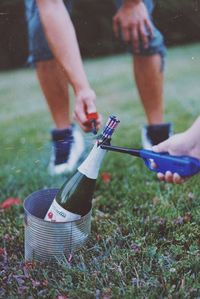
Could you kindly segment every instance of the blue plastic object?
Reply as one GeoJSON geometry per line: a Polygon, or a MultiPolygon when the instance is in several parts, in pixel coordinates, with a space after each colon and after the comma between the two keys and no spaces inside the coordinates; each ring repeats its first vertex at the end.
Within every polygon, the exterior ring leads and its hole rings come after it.
{"type": "Polygon", "coordinates": [[[197,159],[192,157],[186,156],[174,156],[170,155],[167,153],[157,153],[149,150],[139,149],[131,149],[127,148],[108,145],[101,145],[101,148],[106,150],[124,153],[139,157],[143,159],[145,163],[145,164],[151,171],[165,173],[166,171],[170,171],[173,173],[177,173],[182,177],[187,177],[192,176],[200,172],[200,160],[197,159]],[[153,167],[152,162],[153,160],[157,167],[153,167]]]}
{"type": "Polygon", "coordinates": [[[200,162],[198,159],[187,156],[174,156],[170,155],[167,153],[156,153],[152,151],[140,149],[140,156],[144,161],[146,166],[151,170],[155,172],[159,172],[164,173],[167,171],[171,171],[173,173],[177,173],[182,177],[188,177],[194,175],[200,171],[200,162]],[[152,163],[151,160],[152,160],[156,163],[156,168],[152,167],[152,163]]]}

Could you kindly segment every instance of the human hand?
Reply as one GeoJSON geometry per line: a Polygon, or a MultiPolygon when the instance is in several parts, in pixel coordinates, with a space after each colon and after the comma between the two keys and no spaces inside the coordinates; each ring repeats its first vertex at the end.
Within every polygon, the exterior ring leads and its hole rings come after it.
{"type": "Polygon", "coordinates": [[[149,18],[148,12],[146,7],[142,0],[136,3],[126,1],[122,6],[114,17],[113,20],[113,29],[116,37],[119,37],[119,28],[120,26],[123,34],[123,37],[126,42],[132,42],[135,52],[139,52],[139,44],[141,39],[144,48],[148,48],[149,44],[148,36],[153,37],[153,30],[151,22],[149,18]]]}
{"type": "MultiPolygon", "coordinates": [[[[163,152],[167,152],[172,155],[177,156],[189,156],[194,157],[200,159],[200,144],[198,140],[196,140],[196,133],[192,128],[182,133],[177,134],[171,137],[165,141],[155,146],[153,146],[152,150],[159,153],[163,152]]],[[[184,179],[177,173],[173,173],[169,171],[165,172],[167,173],[158,173],[157,176],[161,181],[165,181],[169,183],[174,183],[178,184],[182,183],[188,179],[190,177],[184,179]]],[[[155,162],[153,166],[154,167],[156,168],[155,162]]]]}
{"type": "MultiPolygon", "coordinates": [[[[91,121],[88,120],[87,115],[91,113],[96,113],[97,109],[96,108],[95,99],[96,101],[96,96],[95,92],[92,89],[88,88],[75,93],[75,103],[74,116],[77,121],[81,127],[85,132],[88,132],[92,130],[92,125],[91,121]]],[[[96,125],[96,129],[98,130],[99,129],[102,122],[102,118],[101,115],[97,114],[96,125]]]]}

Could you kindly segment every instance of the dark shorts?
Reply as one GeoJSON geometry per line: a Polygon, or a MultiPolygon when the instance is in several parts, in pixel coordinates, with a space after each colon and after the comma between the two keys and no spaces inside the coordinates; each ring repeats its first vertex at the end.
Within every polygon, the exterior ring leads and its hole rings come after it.
{"type": "MultiPolygon", "coordinates": [[[[51,59],[54,57],[49,47],[44,33],[39,14],[35,0],[24,0],[25,4],[26,12],[26,16],[28,27],[29,52],[28,63],[33,64],[37,62],[51,59]]],[[[152,12],[154,8],[153,0],[143,0],[148,10],[153,27],[154,37],[150,40],[148,49],[144,49],[141,45],[139,55],[148,56],[146,55],[160,54],[163,58],[165,55],[166,49],[164,44],[163,37],[159,30],[154,26],[152,19],[152,12]]],[[[69,12],[71,11],[72,7],[70,0],[64,1],[69,12]]],[[[122,4],[123,0],[116,0],[116,4],[118,8],[122,4]]],[[[131,52],[134,54],[134,49],[131,47],[129,47],[131,52]]]]}
{"type": "MultiPolygon", "coordinates": [[[[28,31],[28,41],[29,49],[28,64],[33,65],[37,62],[51,59],[54,57],[48,45],[40,18],[39,12],[37,7],[36,0],[24,0],[25,6],[26,16],[28,31]]],[[[64,2],[69,12],[71,12],[72,6],[71,0],[65,0],[64,2]]]]}

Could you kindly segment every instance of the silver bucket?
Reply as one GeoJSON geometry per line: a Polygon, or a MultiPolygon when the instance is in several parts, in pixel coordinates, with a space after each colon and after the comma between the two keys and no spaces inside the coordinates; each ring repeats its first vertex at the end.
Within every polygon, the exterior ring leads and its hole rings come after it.
{"type": "Polygon", "coordinates": [[[49,222],[44,220],[44,218],[58,190],[59,189],[45,189],[34,192],[25,199],[24,204],[25,218],[24,216],[25,232],[25,261],[29,261],[34,260],[48,262],[54,262],[62,259],[65,257],[67,258],[82,246],[87,240],[91,230],[91,211],[80,219],[78,220],[66,222],[49,222]]]}

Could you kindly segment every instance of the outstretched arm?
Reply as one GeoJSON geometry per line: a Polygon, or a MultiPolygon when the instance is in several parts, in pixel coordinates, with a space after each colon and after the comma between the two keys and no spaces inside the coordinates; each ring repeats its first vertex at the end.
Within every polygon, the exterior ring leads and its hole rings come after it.
{"type": "MultiPolygon", "coordinates": [[[[182,133],[181,133],[174,135],[165,141],[153,147],[153,151],[158,152],[167,152],[172,155],[181,156],[181,155],[194,157],[198,159],[200,159],[200,117],[198,117],[191,127],[187,130],[182,133]]],[[[168,171],[164,174],[160,173],[158,173],[158,178],[161,180],[165,180],[166,182],[181,183],[184,181],[177,173],[173,174],[168,171]]]]}
{"type": "MultiPolygon", "coordinates": [[[[49,45],[52,50],[56,59],[62,67],[69,81],[73,88],[75,95],[76,99],[75,108],[75,115],[80,124],[85,131],[89,130],[87,121],[86,112],[89,113],[96,112],[96,107],[95,102],[96,96],[94,92],[91,88],[84,70],[76,36],[74,28],[69,15],[62,0],[37,0],[37,3],[41,19],[49,45]]],[[[97,121],[98,126],[100,121],[97,121]]]]}

